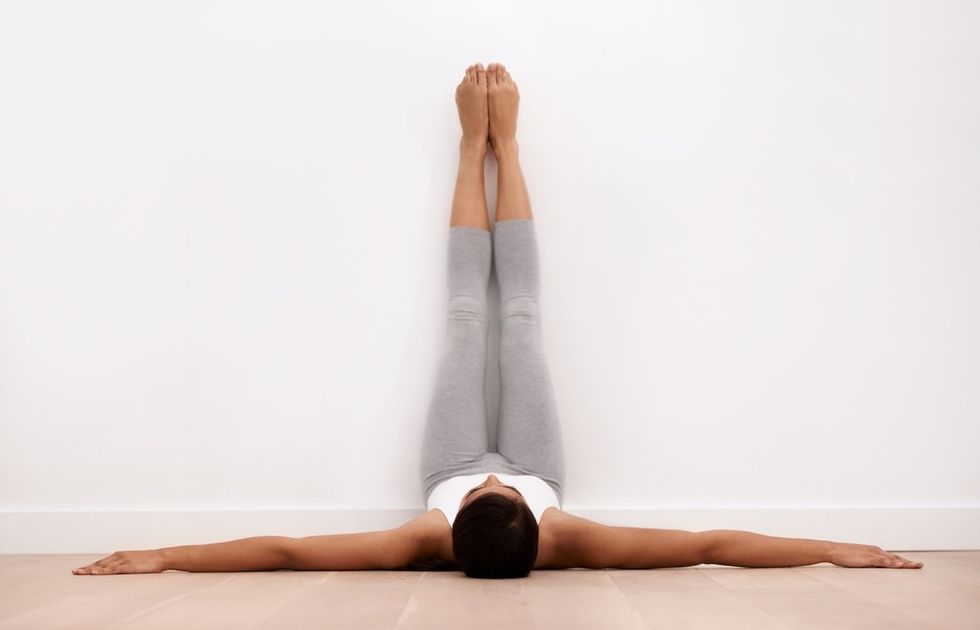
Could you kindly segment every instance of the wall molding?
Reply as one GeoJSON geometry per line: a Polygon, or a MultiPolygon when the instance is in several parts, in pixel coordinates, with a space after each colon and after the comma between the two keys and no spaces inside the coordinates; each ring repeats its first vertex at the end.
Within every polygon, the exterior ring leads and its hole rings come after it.
{"type": "MultiPolygon", "coordinates": [[[[0,554],[108,554],[115,551],[213,542],[262,535],[303,536],[389,529],[423,513],[421,508],[389,509],[344,508],[338,509],[105,510],[0,510],[0,554]]],[[[573,514],[612,525],[695,530],[738,529],[773,535],[873,544],[892,551],[980,549],[980,508],[790,508],[652,509],[587,509],[566,504],[564,509],[573,514]]]]}

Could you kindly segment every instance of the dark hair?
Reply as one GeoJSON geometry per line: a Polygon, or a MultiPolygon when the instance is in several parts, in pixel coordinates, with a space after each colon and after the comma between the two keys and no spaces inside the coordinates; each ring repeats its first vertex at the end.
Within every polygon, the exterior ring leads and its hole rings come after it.
{"type": "Polygon", "coordinates": [[[485,493],[472,501],[458,512],[452,527],[453,549],[456,562],[468,577],[492,578],[528,577],[537,557],[539,534],[539,527],[533,513],[524,502],[515,500],[497,493],[485,493]]]}

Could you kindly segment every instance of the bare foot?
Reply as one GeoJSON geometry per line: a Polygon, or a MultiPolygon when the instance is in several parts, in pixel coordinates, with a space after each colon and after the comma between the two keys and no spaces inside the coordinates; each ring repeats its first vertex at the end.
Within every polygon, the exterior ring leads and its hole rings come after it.
{"type": "Polygon", "coordinates": [[[457,104],[462,131],[461,146],[471,147],[485,152],[488,139],[488,87],[486,73],[482,64],[478,63],[467,68],[464,78],[457,87],[455,99],[457,104]]]}
{"type": "Polygon", "coordinates": [[[496,152],[503,145],[516,143],[516,133],[519,104],[519,94],[517,86],[504,66],[498,63],[490,63],[487,69],[486,78],[488,89],[489,113],[489,142],[496,152]]]}

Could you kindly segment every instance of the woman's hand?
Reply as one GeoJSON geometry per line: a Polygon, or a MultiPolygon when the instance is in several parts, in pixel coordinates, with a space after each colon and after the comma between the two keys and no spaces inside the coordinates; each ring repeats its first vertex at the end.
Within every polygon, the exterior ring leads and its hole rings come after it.
{"type": "Polygon", "coordinates": [[[830,562],[838,566],[855,568],[860,567],[909,568],[921,568],[923,563],[906,559],[875,546],[846,543],[835,543],[830,553],[830,562]]]}
{"type": "Polygon", "coordinates": [[[81,568],[73,569],[73,575],[100,575],[130,573],[158,573],[165,570],[163,555],[159,550],[138,550],[134,551],[120,551],[81,568]]]}

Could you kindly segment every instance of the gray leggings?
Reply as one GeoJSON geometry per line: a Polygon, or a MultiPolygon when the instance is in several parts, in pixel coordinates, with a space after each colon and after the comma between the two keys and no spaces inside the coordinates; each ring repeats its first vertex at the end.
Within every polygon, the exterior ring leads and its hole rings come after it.
{"type": "Polygon", "coordinates": [[[448,261],[449,296],[446,349],[440,364],[426,422],[420,469],[425,500],[437,484],[453,476],[495,471],[509,474],[538,476],[554,489],[561,503],[565,471],[564,452],[557,406],[543,350],[538,302],[540,278],[537,243],[534,219],[513,219],[494,223],[493,233],[474,227],[453,226],[449,228],[448,261]],[[500,291],[500,403],[496,452],[489,452],[484,382],[487,352],[487,289],[493,257],[500,291]]]}

